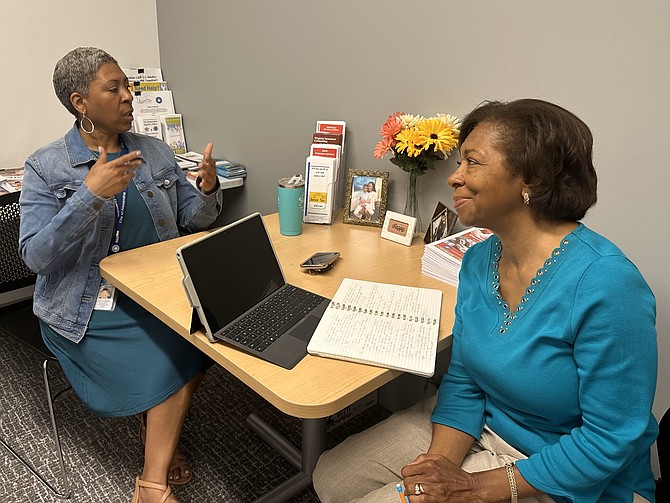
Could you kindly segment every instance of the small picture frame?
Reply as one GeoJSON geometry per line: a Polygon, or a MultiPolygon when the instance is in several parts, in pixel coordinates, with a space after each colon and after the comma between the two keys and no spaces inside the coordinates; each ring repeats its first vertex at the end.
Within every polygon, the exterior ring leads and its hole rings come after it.
{"type": "Polygon", "coordinates": [[[387,211],[381,233],[381,237],[387,239],[397,242],[406,246],[410,246],[412,242],[417,221],[417,219],[409,216],[391,211],[387,211]]]}
{"type": "Polygon", "coordinates": [[[453,233],[453,230],[458,219],[458,214],[453,210],[439,201],[424,238],[424,243],[431,243],[445,238],[453,233]]]}
{"type": "Polygon", "coordinates": [[[358,170],[348,170],[345,189],[346,195],[343,223],[350,224],[381,227],[383,223],[386,212],[389,172],[358,170]]]}

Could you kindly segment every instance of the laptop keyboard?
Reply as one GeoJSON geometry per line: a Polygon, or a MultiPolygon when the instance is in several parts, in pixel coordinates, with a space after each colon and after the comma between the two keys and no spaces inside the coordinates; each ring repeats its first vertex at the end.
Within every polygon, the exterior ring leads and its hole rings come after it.
{"type": "Polygon", "coordinates": [[[287,286],[242,318],[219,333],[219,337],[239,343],[254,351],[261,352],[266,349],[294,325],[300,321],[322,302],[326,298],[291,285],[287,286]]]}

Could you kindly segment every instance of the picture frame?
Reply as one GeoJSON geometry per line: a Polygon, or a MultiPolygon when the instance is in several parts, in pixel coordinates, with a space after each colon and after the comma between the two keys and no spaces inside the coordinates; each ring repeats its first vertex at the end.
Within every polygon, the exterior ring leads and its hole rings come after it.
{"type": "Polygon", "coordinates": [[[393,241],[397,242],[406,246],[410,246],[413,238],[417,222],[417,218],[391,211],[387,211],[381,233],[381,237],[393,241]]]}
{"type": "Polygon", "coordinates": [[[347,224],[382,227],[386,213],[388,190],[389,172],[348,169],[345,188],[346,192],[343,222],[347,224]]]}
{"type": "Polygon", "coordinates": [[[452,234],[456,223],[458,219],[458,214],[452,209],[440,202],[438,203],[425,235],[424,240],[426,244],[440,240],[445,238],[452,234]]]}

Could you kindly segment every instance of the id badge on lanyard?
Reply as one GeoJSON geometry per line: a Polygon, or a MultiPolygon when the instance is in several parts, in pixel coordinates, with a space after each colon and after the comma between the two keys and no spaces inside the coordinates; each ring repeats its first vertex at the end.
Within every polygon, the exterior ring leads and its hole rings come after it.
{"type": "MultiPolygon", "coordinates": [[[[116,253],[120,251],[120,238],[126,207],[128,188],[127,188],[114,196],[115,214],[115,220],[114,233],[110,247],[110,253],[116,253]]],[[[121,139],[119,158],[129,152],[124,142],[121,139]]]]}
{"type": "MultiPolygon", "coordinates": [[[[114,196],[115,212],[115,220],[114,233],[110,247],[110,254],[116,253],[120,251],[120,238],[126,207],[128,189],[127,188],[114,196]]],[[[116,288],[110,283],[102,278],[94,309],[104,311],[113,311],[116,305],[117,295],[116,288]]],[[[121,140],[119,157],[128,153],[126,145],[121,140]]]]}

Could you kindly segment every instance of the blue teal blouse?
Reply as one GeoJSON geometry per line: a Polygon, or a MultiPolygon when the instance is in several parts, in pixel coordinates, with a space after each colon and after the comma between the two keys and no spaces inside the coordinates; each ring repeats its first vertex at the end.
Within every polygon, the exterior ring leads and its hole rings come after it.
{"type": "Polygon", "coordinates": [[[657,377],[656,316],[655,298],[639,271],[614,244],[581,224],[565,237],[532,281],[518,306],[507,306],[499,294],[497,266],[502,247],[496,235],[466,252],[460,274],[451,364],[442,381],[432,421],[453,427],[479,439],[484,423],[529,459],[517,461],[518,470],[531,485],[561,501],[588,502],[631,502],[633,491],[653,502],[654,482],[650,464],[650,450],[659,429],[651,411],[657,377]]]}

